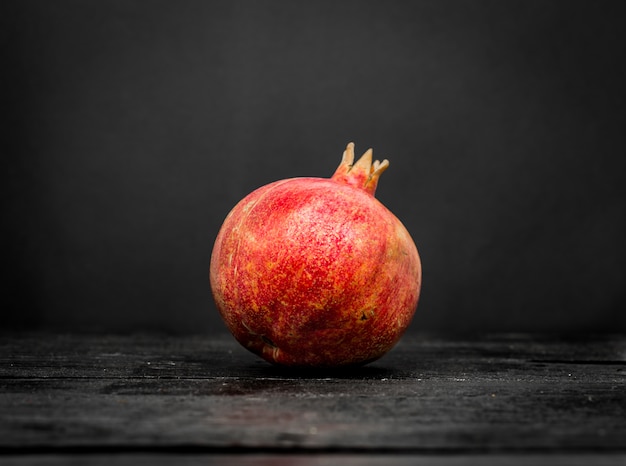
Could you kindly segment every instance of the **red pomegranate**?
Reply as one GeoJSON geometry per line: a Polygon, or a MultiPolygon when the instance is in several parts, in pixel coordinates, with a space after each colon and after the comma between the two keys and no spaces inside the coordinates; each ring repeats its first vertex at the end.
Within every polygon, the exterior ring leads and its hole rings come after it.
{"type": "Polygon", "coordinates": [[[354,143],[349,143],[332,178],[293,178],[274,182],[257,189],[239,202],[227,216],[217,236],[210,262],[210,283],[217,307],[228,329],[244,347],[268,361],[279,365],[309,367],[334,367],[365,364],[382,356],[394,346],[409,325],[417,305],[421,284],[421,264],[415,244],[404,226],[374,195],[380,174],[389,166],[388,160],[372,162],[371,148],[354,164],[354,143]]]}

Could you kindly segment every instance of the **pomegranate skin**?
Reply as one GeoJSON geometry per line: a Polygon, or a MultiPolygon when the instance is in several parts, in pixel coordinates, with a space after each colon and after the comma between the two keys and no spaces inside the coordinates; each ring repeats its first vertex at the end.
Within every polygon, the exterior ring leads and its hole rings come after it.
{"type": "Polygon", "coordinates": [[[304,367],[335,367],[364,364],[379,358],[391,349],[406,330],[415,312],[421,287],[421,264],[416,246],[405,227],[374,195],[378,178],[388,165],[387,161],[371,163],[371,149],[356,164],[352,164],[354,146],[351,142],[344,153],[344,159],[332,178],[295,178],[278,181],[259,188],[240,201],[227,216],[215,241],[210,264],[210,284],[217,307],[228,329],[245,348],[274,364],[304,367]]]}

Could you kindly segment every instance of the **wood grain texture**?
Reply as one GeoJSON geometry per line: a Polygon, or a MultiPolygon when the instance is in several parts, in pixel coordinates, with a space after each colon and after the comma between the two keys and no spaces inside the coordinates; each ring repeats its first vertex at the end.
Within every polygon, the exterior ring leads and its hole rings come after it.
{"type": "Polygon", "coordinates": [[[207,337],[48,335],[1,336],[0,346],[0,460],[23,461],[31,454],[54,463],[55,455],[166,454],[232,455],[242,453],[261,455],[340,455],[364,459],[361,455],[389,455],[397,461],[404,457],[456,458],[460,455],[504,455],[509,458],[522,458],[526,455],[552,455],[552,460],[583,454],[599,456],[595,460],[623,461],[626,450],[626,337],[608,336],[582,341],[520,335],[489,336],[473,339],[447,339],[428,337],[405,339],[388,355],[367,367],[347,371],[301,372],[273,367],[240,347],[230,336],[207,337]]]}
{"type": "Polygon", "coordinates": [[[527,454],[523,453],[509,454],[498,453],[494,454],[372,454],[338,453],[334,454],[313,452],[305,454],[292,453],[224,454],[185,454],[117,453],[68,455],[64,454],[10,455],[1,457],[3,466],[134,466],[181,466],[204,465],[235,466],[379,466],[468,466],[473,465],[492,466],[623,466],[626,462],[626,455],[599,453],[566,454],[562,453],[538,454],[527,454]]]}

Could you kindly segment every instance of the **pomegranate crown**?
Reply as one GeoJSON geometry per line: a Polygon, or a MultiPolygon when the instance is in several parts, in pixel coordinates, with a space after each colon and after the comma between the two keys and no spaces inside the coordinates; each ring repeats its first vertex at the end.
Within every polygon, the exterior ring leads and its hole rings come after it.
{"type": "Polygon", "coordinates": [[[373,151],[370,147],[355,164],[354,159],[354,143],[350,142],[343,153],[341,162],[331,179],[338,182],[347,184],[364,190],[374,196],[380,175],[389,167],[389,162],[386,158],[380,163],[377,159],[372,163],[373,151]]]}

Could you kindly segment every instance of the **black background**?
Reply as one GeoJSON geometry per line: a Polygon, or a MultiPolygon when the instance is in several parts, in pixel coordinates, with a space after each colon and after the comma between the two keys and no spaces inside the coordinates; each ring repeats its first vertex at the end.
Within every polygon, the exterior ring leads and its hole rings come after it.
{"type": "Polygon", "coordinates": [[[213,241],[226,214],[245,194],[270,181],[297,176],[331,176],[348,141],[356,142],[358,155],[373,146],[376,159],[388,158],[392,164],[380,181],[377,197],[404,222],[418,246],[425,270],[422,297],[410,331],[547,331],[580,332],[625,330],[625,144],[624,93],[625,71],[624,2],[520,1],[83,1],[50,1],[5,1],[0,4],[2,131],[2,214],[3,278],[2,327],[102,331],[162,330],[179,333],[223,331],[223,326],[213,306],[208,283],[208,263],[213,241]]]}

